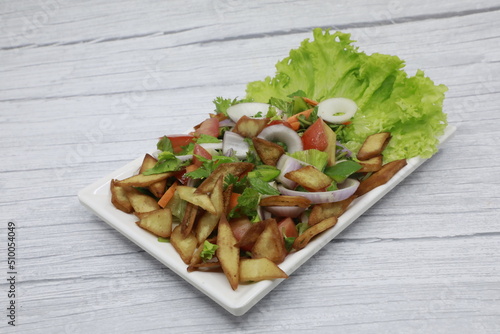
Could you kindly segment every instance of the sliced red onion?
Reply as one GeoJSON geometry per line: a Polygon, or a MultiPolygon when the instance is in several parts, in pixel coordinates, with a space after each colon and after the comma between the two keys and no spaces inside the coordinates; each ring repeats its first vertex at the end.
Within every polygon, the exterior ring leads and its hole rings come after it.
{"type": "Polygon", "coordinates": [[[272,214],[264,209],[264,207],[260,206],[259,205],[257,212],[260,220],[264,220],[269,219],[272,217],[272,214]]]}
{"type": "Polygon", "coordinates": [[[219,127],[227,127],[225,126],[233,127],[236,123],[232,120],[228,118],[229,119],[225,119],[221,121],[219,121],[219,127]]]}
{"type": "Polygon", "coordinates": [[[245,158],[248,151],[249,147],[248,143],[244,141],[244,137],[241,136],[235,133],[227,130],[224,134],[223,145],[222,149],[224,155],[228,156],[231,150],[237,158],[245,158]]]}
{"type": "Polygon", "coordinates": [[[279,185],[278,188],[280,192],[284,195],[295,196],[301,196],[307,198],[313,203],[311,204],[328,203],[341,201],[349,197],[354,194],[360,184],[358,180],[348,178],[342,183],[338,185],[339,190],[323,192],[304,192],[292,190],[288,189],[283,186],[279,185]]]}
{"type": "MultiPolygon", "coordinates": [[[[231,120],[236,123],[243,116],[251,117],[256,118],[265,118],[266,115],[271,105],[265,103],[249,102],[247,103],[243,103],[237,104],[232,106],[227,109],[227,113],[231,120]],[[263,115],[260,117],[256,117],[254,116],[260,112],[263,115]]],[[[277,113],[280,115],[282,114],[282,111],[276,108],[277,113]]]]}
{"type": "Polygon", "coordinates": [[[281,217],[288,217],[295,218],[302,214],[306,209],[306,208],[299,207],[293,206],[267,206],[269,207],[264,207],[265,210],[276,216],[281,217]]]}
{"type": "Polygon", "coordinates": [[[287,146],[287,152],[292,153],[303,150],[303,146],[301,138],[296,132],[296,131],[282,124],[278,124],[276,125],[268,126],[261,131],[258,137],[269,141],[279,141],[285,143],[287,146]]]}
{"type": "Polygon", "coordinates": [[[345,156],[350,157],[353,155],[352,151],[350,150],[344,145],[337,141],[336,144],[338,146],[342,148],[337,150],[336,153],[338,155],[345,152],[346,153],[345,156]]]}
{"type": "Polygon", "coordinates": [[[353,100],[345,98],[331,98],[318,103],[318,116],[328,123],[340,124],[344,123],[348,121],[353,117],[356,112],[358,108],[357,104],[353,100]]]}
{"type": "Polygon", "coordinates": [[[296,187],[297,183],[285,177],[284,175],[289,172],[299,169],[303,166],[302,162],[285,154],[283,154],[278,161],[276,167],[281,171],[279,176],[277,178],[278,181],[287,188],[292,189],[296,187]]]}

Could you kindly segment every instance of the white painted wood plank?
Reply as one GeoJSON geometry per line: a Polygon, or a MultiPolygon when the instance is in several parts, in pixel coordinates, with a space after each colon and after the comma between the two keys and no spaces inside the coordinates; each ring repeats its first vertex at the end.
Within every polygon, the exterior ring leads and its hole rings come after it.
{"type": "MultiPolygon", "coordinates": [[[[494,1],[434,3],[425,1],[393,7],[397,2],[368,2],[359,0],[337,5],[316,1],[291,1],[265,2],[217,1],[199,6],[150,1],[139,7],[127,0],[119,6],[102,1],[87,1],[77,4],[60,1],[61,6],[27,40],[23,35],[23,18],[33,18],[45,2],[28,1],[0,3],[0,151],[5,158],[0,165],[0,209],[2,221],[15,220],[19,225],[19,333],[102,333],[169,332],[195,333],[204,332],[259,333],[306,332],[436,332],[497,333],[500,329],[500,246],[498,182],[500,157],[498,152],[499,44],[498,8],[494,1]],[[215,95],[242,96],[246,82],[272,74],[274,63],[307,36],[311,27],[333,25],[350,31],[363,51],[396,54],[407,61],[409,72],[421,68],[437,82],[449,85],[446,106],[451,122],[460,126],[456,134],[437,154],[244,316],[236,319],[80,206],[75,192],[154,147],[155,138],[167,132],[180,132],[203,119],[215,95]],[[157,86],[149,79],[158,59],[164,81],[157,86]],[[133,100],[132,106],[122,103],[133,100]]],[[[5,254],[5,243],[1,242],[0,251],[5,254]]],[[[6,322],[1,321],[0,332],[6,328],[6,322]]]]}

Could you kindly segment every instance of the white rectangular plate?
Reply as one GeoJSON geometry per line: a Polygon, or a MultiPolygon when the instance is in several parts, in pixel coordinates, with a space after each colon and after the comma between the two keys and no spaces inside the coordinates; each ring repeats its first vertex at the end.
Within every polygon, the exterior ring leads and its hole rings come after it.
{"type": "MultiPolygon", "coordinates": [[[[135,225],[137,218],[133,215],[124,213],[114,208],[111,202],[110,188],[110,179],[122,179],[137,173],[144,158],[140,157],[105,177],[81,190],[78,194],[81,203],[107,223],[209,297],[232,314],[238,316],[243,315],[283,280],[264,281],[246,285],[240,285],[234,292],[223,273],[187,272],[187,267],[174,249],[171,244],[158,242],[156,237],[135,225]]],[[[290,254],[280,266],[289,276],[305,262],[353,222],[375,203],[417,168],[427,159],[417,158],[408,159],[408,164],[393,177],[388,183],[373,190],[354,201],[350,207],[339,219],[336,225],[311,241],[306,247],[298,252],[290,254]]],[[[444,134],[440,139],[441,143],[447,140],[456,129],[454,126],[448,126],[444,134]]]]}

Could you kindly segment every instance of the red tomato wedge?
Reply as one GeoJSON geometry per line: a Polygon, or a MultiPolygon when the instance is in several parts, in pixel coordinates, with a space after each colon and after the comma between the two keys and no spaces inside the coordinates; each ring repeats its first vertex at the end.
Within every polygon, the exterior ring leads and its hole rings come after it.
{"type": "Polygon", "coordinates": [[[239,242],[243,236],[253,224],[250,221],[247,217],[243,217],[241,218],[236,218],[231,220],[230,223],[231,228],[235,237],[239,242]]]}
{"type": "Polygon", "coordinates": [[[197,155],[207,159],[212,159],[212,157],[210,153],[200,145],[199,144],[195,144],[193,151],[193,158],[192,162],[195,166],[200,167],[203,163],[203,162],[195,156],[197,155]]]}
{"type": "Polygon", "coordinates": [[[323,151],[327,148],[328,144],[327,136],[326,136],[323,125],[323,121],[320,117],[316,122],[311,125],[304,133],[302,137],[303,147],[304,150],[312,149],[316,149],[322,151],[323,151]]]}
{"type": "Polygon", "coordinates": [[[185,146],[189,144],[194,141],[195,137],[191,135],[172,135],[168,136],[165,136],[171,141],[174,153],[178,153],[182,151],[182,146],[185,146]]]}
{"type": "Polygon", "coordinates": [[[280,232],[284,233],[285,238],[286,237],[298,237],[298,232],[294,223],[292,219],[290,218],[285,218],[285,219],[278,223],[278,228],[280,232]]]}
{"type": "Polygon", "coordinates": [[[194,134],[196,136],[203,134],[215,137],[219,137],[219,120],[216,118],[208,118],[199,125],[194,134]]]}

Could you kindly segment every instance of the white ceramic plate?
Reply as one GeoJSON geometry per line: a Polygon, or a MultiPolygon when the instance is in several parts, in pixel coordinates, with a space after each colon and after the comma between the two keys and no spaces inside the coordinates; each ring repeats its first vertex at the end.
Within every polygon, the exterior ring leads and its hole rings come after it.
{"type": "MultiPolygon", "coordinates": [[[[135,225],[137,218],[133,215],[127,214],[115,209],[110,200],[111,196],[109,189],[110,179],[122,179],[137,173],[144,157],[140,157],[98,181],[88,186],[79,192],[78,196],[81,203],[107,223],[150,254],[184,279],[234,315],[239,316],[246,312],[283,280],[264,281],[247,285],[240,285],[237,290],[233,291],[223,273],[187,272],[187,267],[170,244],[158,242],[156,237],[135,225]]],[[[289,255],[280,266],[289,276],[325,245],[341,232],[394,187],[423,163],[426,159],[416,158],[408,159],[408,164],[401,170],[386,184],[375,189],[354,201],[351,206],[340,218],[336,225],[311,241],[308,246],[298,252],[289,255]]],[[[440,139],[441,143],[448,139],[457,128],[449,125],[444,134],[440,139]]]]}

